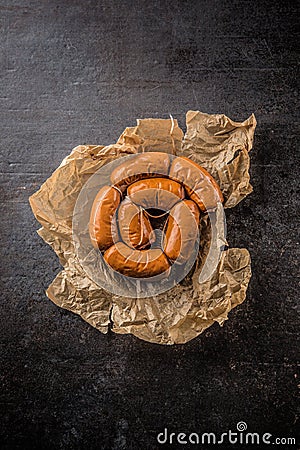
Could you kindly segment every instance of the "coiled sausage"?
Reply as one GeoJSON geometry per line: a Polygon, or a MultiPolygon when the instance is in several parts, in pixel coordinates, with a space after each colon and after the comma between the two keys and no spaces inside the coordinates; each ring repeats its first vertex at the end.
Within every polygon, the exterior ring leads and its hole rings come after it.
{"type": "Polygon", "coordinates": [[[200,210],[205,212],[216,208],[217,204],[223,200],[222,194],[217,184],[211,175],[203,168],[196,163],[184,157],[178,157],[174,159],[170,168],[170,155],[163,153],[156,153],[150,152],[137,155],[125,161],[112,171],[111,178],[112,186],[105,186],[98,192],[92,207],[89,227],[91,239],[94,246],[104,252],[104,260],[115,270],[127,276],[138,278],[146,278],[162,274],[168,274],[172,264],[185,264],[196,248],[196,243],[199,236],[199,220],[200,210]],[[155,242],[155,248],[149,248],[155,240],[155,234],[150,219],[155,224],[155,220],[162,218],[164,214],[153,214],[157,210],[171,211],[165,225],[163,242],[155,242]],[[121,202],[126,189],[128,196],[121,202]]]}

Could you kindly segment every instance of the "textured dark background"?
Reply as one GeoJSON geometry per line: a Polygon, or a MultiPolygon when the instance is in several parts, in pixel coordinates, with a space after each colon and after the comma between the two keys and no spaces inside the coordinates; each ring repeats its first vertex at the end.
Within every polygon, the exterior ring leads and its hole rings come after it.
{"type": "Polygon", "coordinates": [[[269,432],[277,436],[295,436],[299,425],[297,414],[297,368],[299,319],[297,315],[298,205],[299,154],[298,99],[299,60],[297,50],[299,38],[297,1],[234,0],[180,1],[12,0],[0,0],[0,39],[1,72],[0,89],[1,153],[1,264],[2,268],[1,309],[1,449],[156,449],[156,434],[168,426],[170,432],[225,432],[242,420],[248,423],[248,431],[269,432]],[[246,302],[232,312],[223,329],[216,325],[188,344],[168,347],[148,344],[131,336],[102,335],[74,314],[58,308],[45,297],[44,290],[60,269],[56,254],[34,233],[38,226],[31,213],[28,198],[48,177],[75,145],[87,143],[107,144],[115,142],[125,127],[135,125],[135,118],[175,116],[185,128],[185,113],[189,108],[211,113],[224,113],[236,120],[244,120],[254,111],[258,122],[251,171],[254,193],[233,210],[227,212],[229,241],[231,246],[247,247],[251,251],[253,274],[246,302]]]}

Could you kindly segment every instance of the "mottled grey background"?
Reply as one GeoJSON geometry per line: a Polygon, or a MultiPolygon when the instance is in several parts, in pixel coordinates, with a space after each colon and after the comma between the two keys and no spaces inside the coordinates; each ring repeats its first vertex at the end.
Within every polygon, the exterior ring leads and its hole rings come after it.
{"type": "Polygon", "coordinates": [[[1,308],[1,449],[156,449],[156,434],[168,426],[170,432],[225,432],[242,420],[248,423],[248,431],[269,432],[277,436],[295,436],[299,424],[296,406],[298,378],[296,373],[299,321],[297,314],[299,246],[297,242],[299,203],[299,143],[298,84],[299,2],[256,0],[158,1],[0,0],[0,39],[1,200],[1,308]],[[223,329],[216,324],[201,336],[186,345],[167,347],[145,343],[132,336],[102,335],[74,314],[58,308],[45,297],[44,290],[60,269],[57,257],[34,232],[38,227],[29,207],[28,198],[48,177],[76,144],[107,144],[115,142],[125,127],[135,125],[135,118],[174,116],[184,129],[187,109],[197,109],[210,113],[225,113],[235,120],[244,120],[254,111],[258,121],[251,170],[254,193],[233,210],[227,212],[229,242],[231,246],[248,247],[252,257],[253,276],[245,303],[232,312],[223,329]]]}

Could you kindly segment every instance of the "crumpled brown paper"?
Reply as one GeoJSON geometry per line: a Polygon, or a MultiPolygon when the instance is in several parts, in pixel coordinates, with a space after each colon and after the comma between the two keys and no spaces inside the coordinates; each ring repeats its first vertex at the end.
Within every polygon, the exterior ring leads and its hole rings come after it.
{"type": "Polygon", "coordinates": [[[217,269],[211,278],[203,284],[197,283],[210,238],[207,217],[202,219],[200,252],[193,271],[181,283],[170,290],[155,297],[136,299],[116,296],[102,289],[85,274],[75,254],[72,239],[72,215],[75,203],[81,189],[90,176],[105,164],[125,155],[149,151],[158,151],[187,156],[206,168],[218,181],[225,199],[224,207],[233,207],[252,191],[249,179],[249,158],[248,151],[252,149],[253,138],[256,122],[254,115],[242,123],[234,122],[224,115],[210,115],[190,110],[187,114],[187,131],[184,137],[175,119],[145,119],[137,121],[137,126],[125,129],[116,144],[107,146],[85,145],[76,147],[52,175],[30,199],[30,203],[35,216],[42,226],[38,233],[56,252],[64,269],[59,273],[46,292],[48,297],[59,306],[74,312],[105,334],[110,326],[115,333],[130,333],[147,341],[163,344],[185,343],[198,335],[215,322],[223,324],[232,308],[244,301],[248,284],[251,276],[250,255],[246,249],[229,248],[222,253],[217,269]]]}

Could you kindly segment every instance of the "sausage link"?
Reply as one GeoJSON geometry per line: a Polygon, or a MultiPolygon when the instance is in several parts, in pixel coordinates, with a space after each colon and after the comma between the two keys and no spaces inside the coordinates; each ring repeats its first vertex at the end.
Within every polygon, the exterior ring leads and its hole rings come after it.
{"type": "Polygon", "coordinates": [[[89,225],[89,230],[91,241],[94,247],[102,251],[110,247],[114,242],[118,241],[118,234],[115,214],[121,200],[121,195],[117,190],[110,186],[103,186],[100,190],[94,200],[91,211],[89,225]]]}
{"type": "Polygon", "coordinates": [[[151,177],[160,176],[167,176],[168,174],[170,163],[170,159],[168,154],[160,152],[145,152],[147,153],[142,153],[128,159],[114,169],[111,174],[111,182],[123,192],[125,191],[128,185],[138,180],[151,177]]]}
{"type": "Polygon", "coordinates": [[[184,184],[187,193],[190,197],[199,207],[201,211],[212,210],[217,207],[218,202],[223,202],[223,195],[217,183],[211,175],[202,167],[193,161],[185,157],[178,157],[173,160],[171,166],[169,175],[171,179],[174,179],[184,184]]]}
{"type": "Polygon", "coordinates": [[[143,249],[150,245],[154,240],[154,235],[152,227],[148,217],[143,209],[132,203],[129,198],[125,198],[121,203],[118,210],[118,225],[120,237],[125,244],[136,249],[143,249]]]}
{"type": "Polygon", "coordinates": [[[148,278],[162,273],[168,271],[170,265],[165,254],[163,253],[161,249],[137,250],[130,248],[125,244],[121,242],[118,242],[108,249],[104,254],[104,259],[110,267],[124,275],[136,278],[148,278]]]}
{"type": "Polygon", "coordinates": [[[178,203],[171,210],[167,223],[166,223],[164,243],[164,252],[171,262],[176,261],[179,265],[187,261],[191,255],[194,249],[198,235],[198,229],[200,214],[198,206],[191,200],[185,200],[178,203]]]}
{"type": "Polygon", "coordinates": [[[127,192],[133,202],[141,206],[146,209],[149,208],[161,209],[168,212],[177,202],[185,197],[184,187],[179,183],[168,178],[162,178],[156,177],[137,181],[129,186],[127,192]]]}

